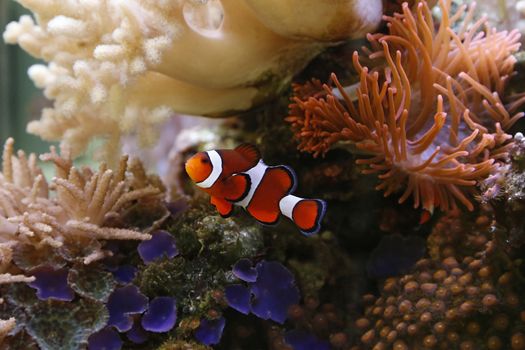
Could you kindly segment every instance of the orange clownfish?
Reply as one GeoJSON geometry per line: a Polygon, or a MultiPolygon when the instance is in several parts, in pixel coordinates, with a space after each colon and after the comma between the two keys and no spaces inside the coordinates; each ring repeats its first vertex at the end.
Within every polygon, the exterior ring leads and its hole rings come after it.
{"type": "Polygon", "coordinates": [[[294,172],[290,167],[282,165],[276,166],[267,166],[261,159],[260,153],[253,145],[243,144],[232,150],[214,150],[198,153],[187,161],[185,167],[188,174],[198,187],[211,195],[211,202],[217,209],[221,216],[226,217],[231,215],[234,205],[242,207],[252,216],[260,222],[269,225],[276,224],[282,214],[291,219],[298,227],[303,234],[310,235],[317,233],[320,228],[320,223],[326,211],[326,204],[323,200],[315,199],[304,199],[291,194],[296,188],[296,177],[294,172]]]}

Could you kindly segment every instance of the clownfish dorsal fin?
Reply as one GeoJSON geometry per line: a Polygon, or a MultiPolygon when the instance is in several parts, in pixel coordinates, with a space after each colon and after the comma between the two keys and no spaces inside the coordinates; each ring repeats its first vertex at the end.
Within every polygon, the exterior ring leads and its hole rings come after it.
{"type": "Polygon", "coordinates": [[[233,205],[229,202],[224,199],[218,198],[214,196],[211,196],[210,201],[210,203],[214,205],[219,213],[222,217],[226,218],[230,216],[233,210],[233,205]]]}
{"type": "Polygon", "coordinates": [[[261,155],[258,149],[254,145],[247,143],[243,143],[235,148],[234,151],[238,152],[240,154],[248,161],[249,161],[252,167],[256,165],[259,161],[261,159],[261,155]]]}
{"type": "Polygon", "coordinates": [[[237,202],[242,200],[248,193],[250,189],[251,185],[250,175],[243,173],[238,173],[240,174],[235,174],[224,180],[225,187],[227,195],[225,197],[226,200],[233,202],[237,202]]]}

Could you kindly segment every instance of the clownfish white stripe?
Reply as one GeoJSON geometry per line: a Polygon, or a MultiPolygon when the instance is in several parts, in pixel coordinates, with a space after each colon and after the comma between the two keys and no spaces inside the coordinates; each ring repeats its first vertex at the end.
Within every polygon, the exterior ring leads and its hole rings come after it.
{"type": "Polygon", "coordinates": [[[282,214],[287,217],[293,220],[293,210],[298,202],[299,202],[304,199],[293,195],[285,195],[279,202],[279,208],[282,214]]]}
{"type": "Polygon", "coordinates": [[[245,172],[250,178],[251,186],[248,193],[240,202],[233,203],[244,208],[248,207],[252,199],[254,194],[263,178],[265,173],[268,167],[261,159],[257,164],[257,165],[253,167],[245,172]]]}
{"type": "Polygon", "coordinates": [[[220,176],[222,172],[222,159],[218,152],[214,150],[206,152],[211,162],[211,166],[212,170],[209,176],[204,180],[195,184],[202,188],[211,188],[220,176]]]}

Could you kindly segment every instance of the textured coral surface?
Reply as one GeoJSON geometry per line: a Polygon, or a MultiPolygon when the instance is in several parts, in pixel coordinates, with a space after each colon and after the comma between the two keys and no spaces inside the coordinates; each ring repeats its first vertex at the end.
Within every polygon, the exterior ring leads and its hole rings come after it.
{"type": "MultiPolygon", "coordinates": [[[[525,143],[523,113],[525,55],[521,52],[517,13],[507,13],[522,1],[484,1],[477,7],[460,0],[431,1],[220,0],[18,0],[35,14],[10,24],[3,36],[46,62],[30,69],[30,75],[55,104],[28,128],[46,137],[60,139],[62,146],[38,157],[15,151],[13,139],[5,141],[0,178],[0,349],[118,350],[123,349],[197,350],[525,350],[525,143]],[[317,235],[303,236],[290,219],[264,226],[237,206],[227,219],[216,211],[207,193],[194,185],[185,171],[185,162],[198,152],[233,148],[242,143],[253,143],[267,166],[286,164],[293,172],[297,196],[326,200],[327,210],[317,235]],[[78,166],[72,156],[99,135],[106,137],[113,161],[88,167],[78,166]],[[156,140],[151,127],[175,110],[218,114],[234,109],[247,111],[223,121],[175,115],[156,140]],[[133,156],[121,156],[116,143],[126,133],[126,148],[133,156]],[[154,151],[139,150],[147,138],[158,143],[154,151]],[[160,169],[164,179],[148,174],[147,167],[160,169]],[[506,25],[511,31],[498,31],[491,26],[506,25]]],[[[264,200],[267,187],[259,184],[264,200]]]]}

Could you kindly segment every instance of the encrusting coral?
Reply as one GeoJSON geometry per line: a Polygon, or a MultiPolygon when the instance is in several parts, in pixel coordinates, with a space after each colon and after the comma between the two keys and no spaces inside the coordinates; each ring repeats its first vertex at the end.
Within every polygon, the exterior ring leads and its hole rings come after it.
{"type": "Polygon", "coordinates": [[[381,295],[377,298],[370,295],[364,297],[366,305],[364,316],[355,323],[360,332],[359,344],[351,349],[381,349],[392,348],[397,350],[412,349],[525,349],[525,305],[519,295],[523,289],[522,262],[519,258],[519,250],[508,250],[507,244],[497,232],[489,216],[482,214],[472,223],[457,211],[442,218],[435,226],[427,242],[429,247],[430,257],[417,262],[412,272],[402,276],[387,279],[381,287],[381,295]]]}
{"type": "Polygon", "coordinates": [[[349,143],[362,154],[372,157],[356,161],[366,167],[363,173],[379,173],[380,184],[376,188],[384,190],[385,197],[405,187],[398,202],[403,202],[413,196],[414,207],[422,207],[431,212],[436,208],[447,210],[457,208],[457,201],[473,211],[473,205],[468,193],[474,192],[476,183],[498,170],[500,160],[506,157],[511,136],[505,133],[523,114],[514,112],[524,99],[517,99],[506,106],[502,100],[506,81],[512,75],[515,58],[512,54],[518,51],[520,34],[516,31],[498,32],[485,25],[484,17],[471,24],[474,9],[461,6],[456,14],[450,14],[451,0],[440,1],[441,21],[436,28],[428,3],[420,1],[413,12],[405,2],[402,13],[386,18],[389,34],[368,35],[372,49],[365,50],[368,56],[364,60],[376,67],[371,69],[362,65],[356,52],[353,57],[353,64],[359,75],[359,82],[349,88],[343,88],[335,75],[331,75],[336,90],[317,81],[295,87],[295,95],[287,121],[291,123],[301,150],[317,155],[326,153],[330,147],[349,143]],[[452,27],[460,28],[458,32],[453,32],[452,27]]]}
{"type": "Polygon", "coordinates": [[[325,46],[345,39],[362,36],[379,24],[382,7],[381,0],[346,0],[337,2],[313,0],[260,1],[256,0],[183,0],[163,1],[141,0],[126,1],[106,0],[87,1],[19,0],[22,5],[34,12],[36,20],[27,15],[8,25],[3,38],[7,43],[17,43],[32,55],[49,63],[33,65],[28,73],[38,87],[43,88],[46,96],[54,101],[54,107],[45,109],[41,119],[28,124],[28,130],[46,139],[65,141],[76,155],[83,150],[93,136],[104,136],[115,146],[121,133],[139,133],[144,141],[153,139],[153,125],[164,120],[173,112],[196,114],[223,114],[230,111],[246,110],[284,88],[292,75],[299,70],[325,46]]]}

